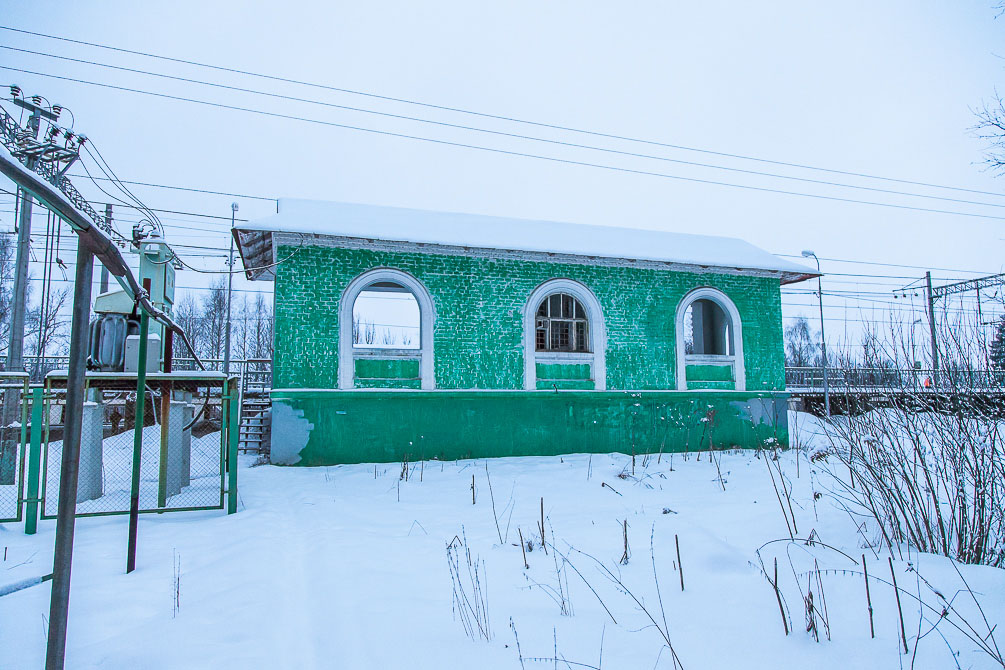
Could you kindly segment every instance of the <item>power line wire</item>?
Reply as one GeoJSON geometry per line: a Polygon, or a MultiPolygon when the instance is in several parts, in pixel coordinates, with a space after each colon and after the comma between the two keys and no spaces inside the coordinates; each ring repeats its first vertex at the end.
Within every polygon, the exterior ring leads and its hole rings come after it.
{"type": "MultiPolygon", "coordinates": [[[[820,257],[821,261],[837,262],[842,263],[857,264],[912,269],[931,270],[980,274],[992,274],[988,272],[964,269],[910,265],[868,261],[828,258],[820,257]]],[[[776,253],[777,256],[788,258],[804,258],[800,255],[776,253]]],[[[842,275],[846,277],[852,275],[842,275]]],[[[913,279],[914,277],[905,277],[913,279]]]]}
{"type": "MultiPolygon", "coordinates": [[[[181,191],[213,195],[218,195],[237,198],[275,202],[277,198],[234,193],[189,187],[185,187],[173,185],[168,185],[145,182],[125,180],[120,180],[123,184],[181,191]]],[[[108,180],[107,178],[97,177],[92,177],[92,179],[101,180],[108,180]]],[[[84,175],[69,174],[70,177],[84,177],[84,175]]]]}
{"type": "Polygon", "coordinates": [[[817,166],[711,150],[566,126],[430,103],[289,78],[145,52],[16,28],[9,26],[0,26],[3,30],[128,54],[268,80],[275,81],[422,107],[556,130],[699,153],[781,166],[897,183],[1001,197],[1005,194],[857,172],[827,168],[817,166]]]}
{"type": "Polygon", "coordinates": [[[385,136],[482,151],[504,155],[536,159],[550,162],[667,179],[686,182],[734,188],[745,190],[905,210],[992,220],[1005,220],[1004,216],[928,208],[794,191],[690,177],[646,170],[635,169],[496,148],[351,125],[294,115],[167,94],[24,69],[0,65],[0,69],[127,92],[270,117],[350,130],[385,136]]]}
{"type": "Polygon", "coordinates": [[[126,67],[14,47],[0,44],[0,48],[25,53],[143,75],[284,100],[373,115],[504,137],[644,159],[660,161],[689,166],[833,187],[972,205],[1005,208],[1005,204],[968,200],[829,181],[678,159],[668,157],[621,150],[553,139],[495,130],[352,106],[266,91],[126,67]]]}

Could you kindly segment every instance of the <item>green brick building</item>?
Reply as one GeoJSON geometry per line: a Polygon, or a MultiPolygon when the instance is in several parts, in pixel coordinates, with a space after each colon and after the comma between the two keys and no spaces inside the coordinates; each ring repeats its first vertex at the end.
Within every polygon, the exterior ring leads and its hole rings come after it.
{"type": "Polygon", "coordinates": [[[281,200],[278,214],[237,227],[234,233],[249,279],[275,281],[275,330],[272,401],[272,461],[306,465],[587,452],[655,453],[714,447],[751,447],[773,441],[787,444],[786,404],[780,286],[816,276],[810,269],[781,259],[737,239],[337,203],[281,200]],[[412,334],[378,340],[374,324],[353,317],[359,302],[408,299],[416,314],[412,334]]]}

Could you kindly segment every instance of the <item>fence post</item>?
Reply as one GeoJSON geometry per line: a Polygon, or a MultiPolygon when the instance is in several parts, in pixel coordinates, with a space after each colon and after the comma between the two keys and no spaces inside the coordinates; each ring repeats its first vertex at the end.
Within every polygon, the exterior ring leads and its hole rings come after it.
{"type": "Polygon", "coordinates": [[[41,445],[43,401],[43,389],[40,387],[32,389],[32,400],[30,442],[28,457],[28,469],[27,492],[25,511],[25,534],[31,535],[36,533],[37,528],[39,501],[39,480],[41,456],[41,445]]]}
{"type": "MultiPolygon", "coordinates": [[[[171,386],[169,381],[161,385],[161,404],[159,412],[161,425],[160,430],[158,488],[157,506],[159,511],[166,507],[168,494],[167,489],[169,454],[169,416],[171,409],[171,386]]],[[[156,403],[155,399],[151,397],[151,402],[156,403]]]]}
{"type": "MultiPolygon", "coordinates": [[[[149,315],[144,308],[140,308],[140,324],[137,371],[137,394],[134,415],[134,438],[131,483],[129,522],[127,553],[127,574],[135,570],[141,464],[143,435],[145,420],[145,385],[149,324],[149,315]]],[[[149,280],[145,280],[145,289],[149,290],[149,280]]]]}
{"type": "Polygon", "coordinates": [[[227,431],[228,469],[228,514],[234,514],[237,510],[238,447],[240,407],[238,403],[238,378],[227,379],[228,395],[228,410],[227,417],[228,427],[227,431]]]}

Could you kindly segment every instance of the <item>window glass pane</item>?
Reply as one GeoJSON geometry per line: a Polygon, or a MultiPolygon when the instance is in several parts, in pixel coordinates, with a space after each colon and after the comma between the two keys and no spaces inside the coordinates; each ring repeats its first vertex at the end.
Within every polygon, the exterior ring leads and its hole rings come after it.
{"type": "Polygon", "coordinates": [[[535,348],[539,351],[590,352],[589,325],[586,312],[583,306],[574,296],[564,293],[555,293],[546,297],[538,307],[536,319],[535,348]]]}
{"type": "Polygon", "coordinates": [[[562,317],[567,318],[573,318],[574,314],[574,300],[572,296],[564,294],[562,296],[562,317]]]}
{"type": "Polygon", "coordinates": [[[575,351],[584,352],[589,351],[588,342],[586,323],[585,321],[578,321],[576,324],[576,344],[575,351]]]}
{"type": "Polygon", "coordinates": [[[693,303],[686,308],[683,325],[684,337],[684,346],[685,354],[691,354],[695,353],[695,349],[694,345],[695,339],[695,334],[693,320],[694,303],[693,303]]]}
{"type": "Polygon", "coordinates": [[[551,326],[551,349],[558,351],[566,351],[570,350],[571,342],[571,323],[567,321],[552,321],[551,326]]]}

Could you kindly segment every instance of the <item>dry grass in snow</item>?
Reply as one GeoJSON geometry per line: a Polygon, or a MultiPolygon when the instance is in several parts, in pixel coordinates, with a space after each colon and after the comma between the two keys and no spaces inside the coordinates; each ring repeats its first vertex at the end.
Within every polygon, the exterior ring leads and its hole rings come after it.
{"type": "MultiPolygon", "coordinates": [[[[815,668],[995,668],[995,640],[988,633],[1005,614],[1005,571],[991,567],[962,565],[900,545],[892,555],[874,526],[851,516],[832,499],[827,463],[810,461],[810,450],[828,444],[815,419],[794,415],[804,449],[781,452],[733,451],[645,458],[617,454],[304,468],[246,467],[241,471],[240,514],[204,512],[141,516],[137,572],[125,576],[126,518],[94,518],[78,520],[72,589],[67,668],[478,668],[484,670],[550,668],[815,668]]],[[[0,598],[0,667],[18,669],[42,666],[49,588],[43,584],[0,598]]],[[[37,536],[25,537],[21,525],[0,525],[1,585],[51,571],[53,523],[44,521],[37,536]]]]}

